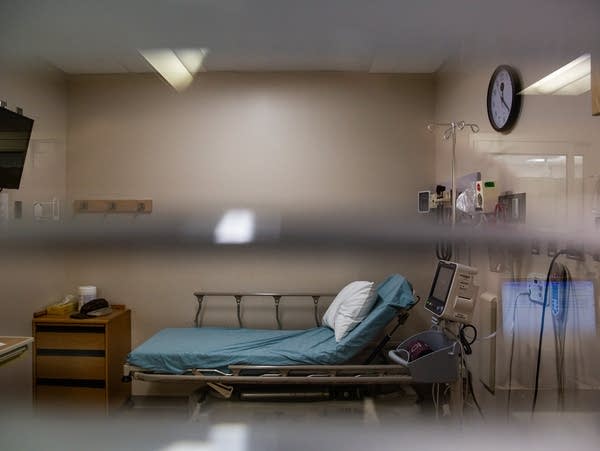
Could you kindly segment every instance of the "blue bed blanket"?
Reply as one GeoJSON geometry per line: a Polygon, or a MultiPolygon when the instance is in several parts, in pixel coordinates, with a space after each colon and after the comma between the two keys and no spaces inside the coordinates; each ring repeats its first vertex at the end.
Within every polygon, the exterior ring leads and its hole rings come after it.
{"type": "Polygon", "coordinates": [[[131,352],[128,357],[128,363],[149,371],[173,374],[180,374],[192,368],[206,368],[226,370],[229,365],[239,364],[252,365],[329,365],[346,363],[381,333],[385,326],[396,316],[398,308],[410,308],[414,302],[412,287],[401,275],[392,275],[378,286],[378,298],[372,310],[365,320],[356,327],[339,342],[335,342],[334,331],[326,327],[318,327],[305,330],[272,330],[237,328],[205,327],[197,328],[170,328],[162,330],[131,352]]]}

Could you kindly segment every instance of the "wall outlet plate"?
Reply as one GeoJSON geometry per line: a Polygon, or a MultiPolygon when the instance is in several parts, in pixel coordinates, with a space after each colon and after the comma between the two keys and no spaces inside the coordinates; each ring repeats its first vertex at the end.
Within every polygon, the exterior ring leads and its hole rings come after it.
{"type": "Polygon", "coordinates": [[[542,303],[544,299],[545,283],[546,276],[541,274],[532,273],[528,275],[527,286],[529,294],[529,299],[533,302],[537,302],[542,303]]]}

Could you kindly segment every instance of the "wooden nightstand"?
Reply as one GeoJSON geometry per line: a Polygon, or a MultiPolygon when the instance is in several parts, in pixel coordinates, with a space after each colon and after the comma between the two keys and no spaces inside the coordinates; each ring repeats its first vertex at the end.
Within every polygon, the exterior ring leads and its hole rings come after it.
{"type": "Polygon", "coordinates": [[[130,397],[130,385],[121,381],[123,364],[131,348],[131,312],[123,306],[113,306],[113,311],[110,315],[87,319],[72,319],[67,316],[55,316],[45,315],[33,319],[32,323],[34,340],[33,355],[33,374],[34,396],[36,407],[62,408],[78,408],[109,412],[121,406],[130,397]]]}

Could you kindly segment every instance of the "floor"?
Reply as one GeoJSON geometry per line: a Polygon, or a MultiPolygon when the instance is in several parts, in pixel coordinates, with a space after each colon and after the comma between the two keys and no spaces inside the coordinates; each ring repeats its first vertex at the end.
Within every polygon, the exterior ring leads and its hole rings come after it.
{"type": "Polygon", "coordinates": [[[134,397],[130,406],[119,414],[121,418],[142,419],[161,418],[176,421],[194,421],[206,424],[235,423],[254,424],[272,423],[302,425],[333,423],[363,425],[379,425],[396,424],[400,419],[404,422],[414,422],[430,414],[432,407],[430,403],[419,403],[415,392],[408,387],[401,391],[347,400],[322,400],[268,401],[262,400],[248,401],[219,399],[216,395],[207,396],[201,404],[190,403],[186,397],[134,397]]]}
{"type": "Polygon", "coordinates": [[[594,391],[581,391],[567,394],[564,412],[558,412],[552,392],[543,392],[533,422],[530,415],[531,393],[517,392],[512,394],[511,411],[507,421],[505,392],[497,392],[495,396],[481,394],[479,399],[487,418],[482,419],[475,408],[467,406],[463,418],[436,416],[431,401],[419,403],[415,391],[367,396],[362,399],[290,402],[258,402],[207,398],[195,416],[190,417],[190,405],[186,397],[135,397],[131,404],[109,417],[70,414],[63,415],[24,417],[0,415],[0,450],[87,450],[226,451],[305,451],[309,450],[384,451],[402,448],[427,449],[495,450],[518,449],[553,451],[568,449],[597,450],[600,437],[600,396],[594,391]]]}

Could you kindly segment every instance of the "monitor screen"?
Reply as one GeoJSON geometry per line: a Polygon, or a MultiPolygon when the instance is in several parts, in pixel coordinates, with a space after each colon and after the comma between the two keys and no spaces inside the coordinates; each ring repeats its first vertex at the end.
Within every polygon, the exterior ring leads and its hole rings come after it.
{"type": "Polygon", "coordinates": [[[438,265],[429,296],[425,305],[425,308],[437,315],[441,315],[443,313],[452,284],[456,268],[456,264],[449,262],[439,261],[438,265]]]}
{"type": "Polygon", "coordinates": [[[0,107],[0,188],[15,189],[19,189],[24,164],[33,125],[33,120],[4,108],[0,107]]]}
{"type": "Polygon", "coordinates": [[[440,301],[445,303],[450,289],[454,273],[454,269],[450,267],[446,266],[440,265],[438,269],[437,276],[434,282],[431,296],[440,301]]]}

